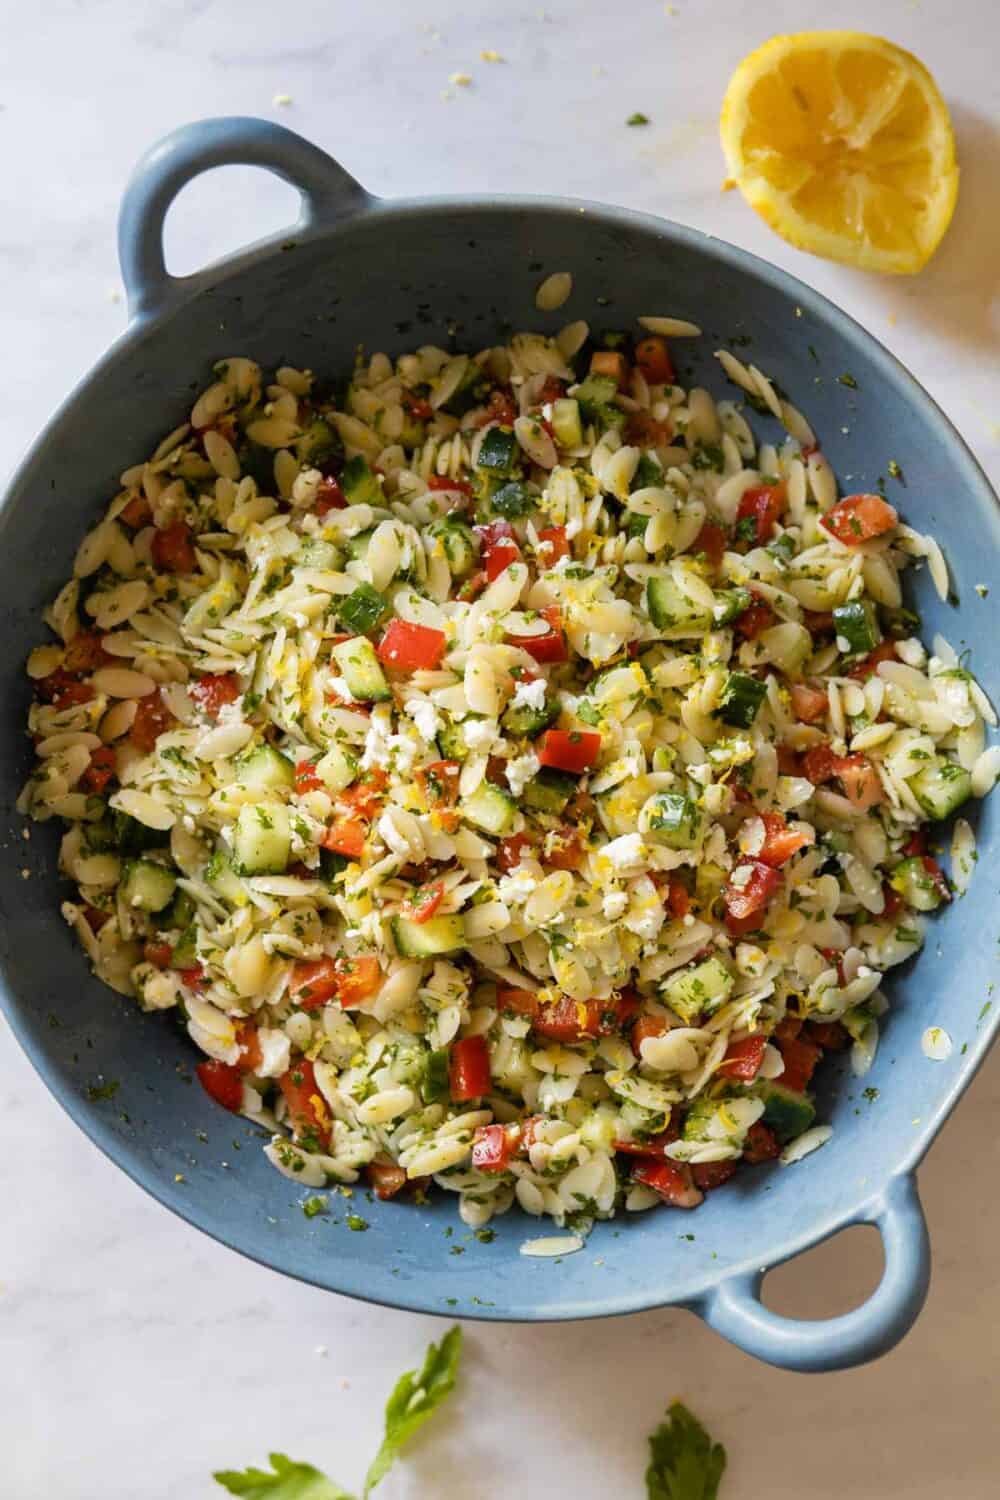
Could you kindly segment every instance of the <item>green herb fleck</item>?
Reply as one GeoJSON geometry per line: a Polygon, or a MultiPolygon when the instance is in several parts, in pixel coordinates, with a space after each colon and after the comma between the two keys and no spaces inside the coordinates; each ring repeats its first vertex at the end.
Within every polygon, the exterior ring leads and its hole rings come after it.
{"type": "Polygon", "coordinates": [[[630,115],[626,121],[627,126],[632,127],[638,127],[650,124],[650,119],[646,114],[637,111],[630,115]]]}

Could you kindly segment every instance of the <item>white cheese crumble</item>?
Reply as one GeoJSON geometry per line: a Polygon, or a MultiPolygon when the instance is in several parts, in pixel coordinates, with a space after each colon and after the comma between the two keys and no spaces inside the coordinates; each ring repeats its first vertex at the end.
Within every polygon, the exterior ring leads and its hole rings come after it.
{"type": "Polygon", "coordinates": [[[468,747],[473,750],[489,750],[498,738],[498,727],[492,720],[465,719],[462,723],[462,733],[468,747]]]}
{"type": "Polygon", "coordinates": [[[530,752],[525,755],[508,760],[506,764],[506,777],[512,793],[516,797],[520,797],[527,783],[536,775],[540,768],[540,762],[538,757],[534,752],[530,752]]]}
{"type": "Polygon", "coordinates": [[[638,873],[645,868],[647,861],[647,852],[641,836],[637,833],[630,833],[619,837],[609,842],[601,852],[609,860],[616,871],[620,873],[638,873]]]}
{"type": "Polygon", "coordinates": [[[628,897],[625,892],[618,890],[611,890],[604,895],[602,905],[603,916],[607,919],[613,921],[619,919],[624,913],[628,905],[628,897]]]}
{"type": "Polygon", "coordinates": [[[519,681],[516,686],[512,704],[513,708],[526,707],[540,712],[545,706],[546,686],[544,679],[539,678],[529,681],[519,681]]]}
{"type": "Polygon", "coordinates": [[[406,712],[412,720],[422,740],[428,744],[434,740],[441,727],[441,719],[433,703],[424,699],[411,699],[406,706],[406,712]]]}

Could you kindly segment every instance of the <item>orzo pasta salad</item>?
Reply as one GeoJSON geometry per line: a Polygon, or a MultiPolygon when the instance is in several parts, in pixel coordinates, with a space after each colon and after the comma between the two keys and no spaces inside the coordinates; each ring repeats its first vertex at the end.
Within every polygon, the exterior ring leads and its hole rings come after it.
{"type": "Polygon", "coordinates": [[[990,702],[943,640],[926,649],[900,592],[902,570],[922,562],[945,591],[943,555],[879,494],[838,495],[834,475],[805,419],[757,368],[720,351],[719,398],[677,384],[666,337],[698,334],[693,325],[649,317],[640,334],[593,338],[584,322],[468,355],[425,346],[394,360],[378,352],[338,385],[287,366],[267,376],[247,357],[223,360],[186,421],[134,468],[78,551],[72,577],[45,614],[55,638],[30,654],[36,765],[20,804],[35,819],[62,818],[61,870],[77,891],[62,907],[100,979],[149,1010],[171,1010],[205,1056],[197,1075],[217,1104],[267,1127],[274,1166],[305,1186],[368,1180],[381,1198],[432,1185],[458,1192],[462,1219],[476,1227],[513,1204],[581,1230],[621,1208],[692,1207],[747,1163],[796,1159],[826,1140],[809,1088],[825,1051],[849,1048],[859,1074],[876,1052],[884,972],[921,948],[926,917],[967,880],[975,850],[969,823],[956,822],[951,881],[936,860],[933,825],[993,786],[1000,754],[983,743],[990,702]],[[780,441],[757,443],[756,413],[780,441]]]}

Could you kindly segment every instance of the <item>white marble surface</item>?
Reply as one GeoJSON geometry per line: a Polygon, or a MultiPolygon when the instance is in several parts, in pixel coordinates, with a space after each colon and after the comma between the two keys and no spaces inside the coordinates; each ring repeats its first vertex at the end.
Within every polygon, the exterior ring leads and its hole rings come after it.
{"type": "MultiPolygon", "coordinates": [[[[0,323],[9,366],[0,413],[0,470],[7,469],[56,403],[124,325],[114,255],[114,220],[123,181],[138,152],[180,121],[232,112],[278,117],[333,151],[376,193],[509,190],[579,194],[659,211],[746,245],[828,292],[899,354],[955,420],[995,480],[1000,481],[997,339],[1000,321],[998,13],[982,0],[840,0],[834,19],[886,33],[929,61],[956,115],[964,185],[952,233],[930,270],[914,281],[884,281],[802,257],[768,234],[735,194],[723,195],[714,117],[731,66],[770,32],[830,24],[831,10],[812,0],[678,0],[674,13],[659,0],[552,0],[497,7],[493,0],[301,0],[294,6],[237,0],[3,0],[0,69],[0,323]],[[636,108],[654,120],[644,131],[623,127],[636,108]],[[441,98],[455,70],[474,79],[441,98]],[[482,63],[482,48],[500,50],[504,64],[482,63]]],[[[6,1138],[0,1161],[0,1490],[12,1500],[194,1500],[214,1493],[212,1467],[260,1461],[271,1446],[326,1466],[346,1485],[359,1482],[389,1384],[443,1326],[438,1320],[368,1308],[275,1277],[189,1230],[133,1187],[69,1124],[0,1026],[6,1138]]],[[[899,1351],[864,1371],[805,1379],[757,1366],[680,1312],[543,1328],[469,1326],[466,1373],[456,1406],[383,1488],[391,1496],[639,1495],[646,1435],[673,1394],[682,1393],[728,1445],[732,1462],[723,1500],[833,1500],[847,1492],[861,1500],[985,1500],[996,1492],[996,1346],[1000,1069],[995,1058],[976,1082],[921,1173],[935,1249],[935,1280],[923,1319],[899,1351]]],[[[169,228],[172,265],[186,270],[291,218],[292,194],[271,180],[234,170],[189,189],[169,228]]],[[[814,1316],[846,1307],[876,1280],[879,1252],[858,1230],[772,1277],[781,1308],[814,1316]]]]}

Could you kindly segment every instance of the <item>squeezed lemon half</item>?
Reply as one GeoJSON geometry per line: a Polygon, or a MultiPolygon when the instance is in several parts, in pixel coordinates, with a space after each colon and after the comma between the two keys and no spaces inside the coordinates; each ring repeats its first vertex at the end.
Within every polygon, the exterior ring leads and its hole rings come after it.
{"type": "Polygon", "coordinates": [[[850,31],[817,31],[775,37],[742,60],[729,81],[719,125],[729,173],[748,202],[778,234],[801,250],[864,269],[910,275],[920,270],[938,247],[950,223],[957,196],[959,176],[950,113],[931,75],[917,58],[885,39],[850,31]]]}

